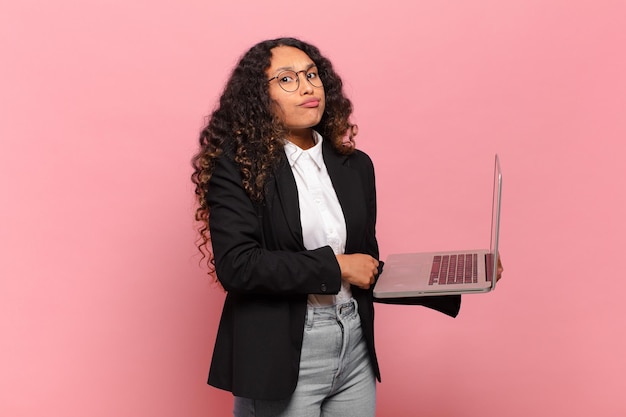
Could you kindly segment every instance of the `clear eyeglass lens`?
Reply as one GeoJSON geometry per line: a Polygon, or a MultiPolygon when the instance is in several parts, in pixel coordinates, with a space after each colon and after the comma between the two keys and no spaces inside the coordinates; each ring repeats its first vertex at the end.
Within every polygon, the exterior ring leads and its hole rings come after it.
{"type": "Polygon", "coordinates": [[[306,73],[307,80],[315,87],[321,87],[322,83],[318,73],[316,69],[313,69],[306,73]]]}
{"type": "Polygon", "coordinates": [[[296,91],[299,85],[298,75],[293,71],[284,71],[278,75],[277,80],[280,86],[286,91],[296,91]]]}

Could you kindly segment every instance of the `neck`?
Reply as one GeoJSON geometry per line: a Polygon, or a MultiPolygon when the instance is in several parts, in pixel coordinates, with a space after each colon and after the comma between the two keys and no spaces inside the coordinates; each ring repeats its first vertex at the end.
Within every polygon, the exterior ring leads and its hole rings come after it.
{"type": "Polygon", "coordinates": [[[288,136],[288,140],[297,146],[304,150],[312,148],[315,144],[315,142],[312,129],[306,129],[298,131],[290,131],[288,136]]]}

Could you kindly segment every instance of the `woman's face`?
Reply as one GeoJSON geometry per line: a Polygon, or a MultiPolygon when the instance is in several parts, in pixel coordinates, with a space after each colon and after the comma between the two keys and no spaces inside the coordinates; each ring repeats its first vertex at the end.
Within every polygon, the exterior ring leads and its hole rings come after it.
{"type": "Polygon", "coordinates": [[[325,106],[325,92],[317,73],[315,64],[308,55],[299,49],[288,46],[280,46],[272,49],[271,65],[266,72],[269,80],[269,94],[273,104],[273,110],[281,119],[291,134],[301,134],[319,123],[324,112],[325,106]],[[296,73],[297,80],[293,77],[293,73],[285,73],[285,71],[292,71],[296,73]],[[295,90],[290,92],[284,89],[295,90]]]}

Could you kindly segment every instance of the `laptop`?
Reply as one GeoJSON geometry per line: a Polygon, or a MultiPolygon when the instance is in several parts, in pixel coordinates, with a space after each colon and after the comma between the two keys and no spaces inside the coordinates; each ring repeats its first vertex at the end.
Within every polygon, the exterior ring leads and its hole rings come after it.
{"type": "Polygon", "coordinates": [[[495,159],[490,240],[489,249],[422,253],[402,253],[390,254],[384,262],[384,268],[373,290],[374,296],[381,299],[392,298],[449,295],[475,293],[484,293],[494,290],[496,286],[497,260],[499,236],[502,183],[502,176],[499,158],[496,153],[495,159]]]}

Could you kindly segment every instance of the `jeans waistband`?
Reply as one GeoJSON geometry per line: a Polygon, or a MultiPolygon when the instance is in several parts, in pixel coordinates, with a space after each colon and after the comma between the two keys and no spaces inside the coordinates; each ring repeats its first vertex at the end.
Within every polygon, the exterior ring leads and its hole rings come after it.
{"type": "Polygon", "coordinates": [[[355,315],[357,311],[357,302],[352,297],[350,300],[338,304],[326,306],[308,306],[306,322],[307,326],[311,326],[315,321],[335,321],[338,319],[348,318],[355,315]]]}

